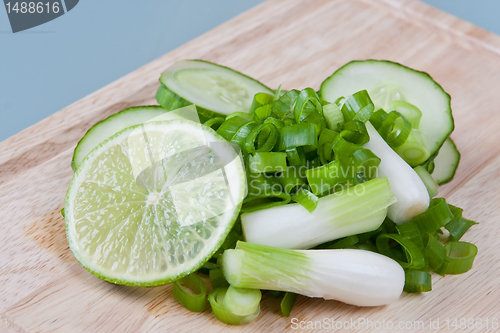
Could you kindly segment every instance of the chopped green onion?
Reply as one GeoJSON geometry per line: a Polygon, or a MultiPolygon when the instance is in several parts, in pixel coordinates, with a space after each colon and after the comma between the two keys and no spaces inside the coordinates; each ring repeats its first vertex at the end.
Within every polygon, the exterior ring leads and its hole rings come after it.
{"type": "Polygon", "coordinates": [[[322,246],[322,248],[331,249],[340,249],[351,248],[360,241],[357,235],[352,235],[347,237],[346,237],[326,246],[327,247],[322,246]]]}
{"type": "Polygon", "coordinates": [[[223,273],[221,268],[217,268],[209,271],[209,276],[211,285],[213,289],[219,288],[221,287],[225,287],[229,286],[229,284],[226,280],[223,273]]]}
{"type": "Polygon", "coordinates": [[[62,215],[64,219],[65,217],[65,212],[64,207],[61,211],[61,215],[62,215]]]}
{"type": "Polygon", "coordinates": [[[460,208],[450,205],[448,205],[454,217],[450,222],[445,225],[445,227],[449,232],[449,241],[459,241],[461,238],[469,228],[477,223],[477,222],[463,218],[462,215],[463,210],[460,208]]]}
{"type": "Polygon", "coordinates": [[[226,324],[231,325],[242,325],[250,322],[257,318],[260,313],[260,305],[255,313],[248,315],[244,316],[240,316],[233,313],[228,310],[225,305],[225,296],[228,289],[226,288],[218,288],[213,290],[209,294],[208,299],[210,303],[214,316],[221,321],[226,324]]]}
{"type": "Polygon", "coordinates": [[[227,140],[231,141],[236,134],[245,127],[249,124],[249,120],[245,118],[238,116],[234,116],[226,119],[220,126],[216,132],[227,140]]]}
{"type": "Polygon", "coordinates": [[[251,172],[258,173],[264,173],[281,172],[287,169],[286,159],[286,154],[281,152],[256,152],[249,157],[249,164],[251,172]]]}
{"type": "Polygon", "coordinates": [[[280,129],[280,150],[282,151],[293,148],[304,146],[317,146],[318,133],[316,131],[316,127],[313,123],[304,122],[294,125],[286,126],[280,129]]]}
{"type": "Polygon", "coordinates": [[[245,144],[245,148],[248,153],[263,152],[267,152],[271,151],[277,142],[279,137],[279,131],[275,125],[271,123],[264,123],[254,128],[246,137],[245,144]]]}
{"type": "Polygon", "coordinates": [[[360,173],[364,176],[370,179],[376,176],[376,174],[379,164],[380,166],[381,159],[372,152],[371,150],[362,148],[354,152],[352,158],[352,162],[354,165],[357,174],[360,173]]]}
{"type": "Polygon", "coordinates": [[[445,246],[444,246],[430,234],[427,234],[427,240],[428,238],[427,244],[425,248],[425,255],[429,265],[434,271],[438,271],[442,266],[445,262],[446,253],[445,246]]]}
{"type": "Polygon", "coordinates": [[[224,304],[227,310],[237,315],[243,316],[250,315],[256,312],[259,308],[260,302],[262,297],[260,289],[254,289],[240,288],[229,286],[224,299],[224,304]]]}
{"type": "Polygon", "coordinates": [[[352,120],[356,120],[364,123],[369,120],[372,114],[374,109],[374,105],[366,89],[361,91],[357,92],[345,100],[341,110],[344,116],[346,123],[352,120]]]}
{"type": "Polygon", "coordinates": [[[297,98],[300,92],[299,91],[294,89],[287,92],[281,96],[278,100],[273,103],[272,110],[275,115],[280,119],[282,119],[288,114],[292,112],[292,109],[297,98]]]}
{"type": "Polygon", "coordinates": [[[420,249],[423,254],[424,252],[424,244],[420,231],[418,227],[415,223],[410,221],[406,223],[398,225],[395,225],[395,227],[400,236],[401,236],[413,242],[420,249]]]}
{"type": "Polygon", "coordinates": [[[386,117],[378,130],[378,131],[382,137],[392,148],[396,148],[404,144],[408,138],[411,132],[411,125],[409,121],[404,118],[401,114],[396,111],[392,111],[386,117]]]}
{"type": "Polygon", "coordinates": [[[298,187],[301,187],[307,184],[306,179],[299,174],[299,169],[295,167],[291,166],[293,167],[288,167],[285,171],[280,174],[279,179],[281,183],[283,186],[284,192],[289,193],[290,193],[295,189],[298,187]]]}
{"type": "Polygon", "coordinates": [[[413,217],[411,221],[415,222],[419,228],[423,232],[427,232],[433,234],[439,229],[449,222],[453,219],[453,215],[451,212],[449,207],[444,198],[435,198],[430,201],[429,208],[424,212],[414,217],[413,217]]]}
{"type": "Polygon", "coordinates": [[[422,112],[418,108],[412,104],[401,100],[396,100],[391,102],[390,106],[390,110],[394,110],[401,114],[410,123],[412,128],[418,129],[419,127],[420,120],[422,116],[422,112]]]}
{"type": "Polygon", "coordinates": [[[225,120],[225,118],[223,117],[215,117],[208,120],[203,124],[207,126],[208,126],[215,130],[217,130],[220,126],[225,120]]]}
{"type": "Polygon", "coordinates": [[[249,114],[253,114],[257,108],[261,107],[272,102],[273,102],[274,96],[273,96],[269,94],[260,92],[260,93],[255,94],[249,111],[249,114]]]}
{"type": "Polygon", "coordinates": [[[442,275],[449,274],[460,274],[464,273],[468,271],[472,268],[473,263],[478,251],[477,247],[474,244],[466,242],[450,242],[445,245],[446,253],[446,257],[445,262],[442,267],[435,272],[442,275]]]}
{"type": "Polygon", "coordinates": [[[296,299],[297,294],[290,292],[286,292],[282,300],[280,305],[282,313],[285,317],[289,317],[293,306],[296,299]]]}
{"type": "Polygon", "coordinates": [[[382,234],[377,237],[376,241],[376,245],[379,252],[380,253],[389,257],[397,261],[403,268],[410,269],[419,269],[425,266],[425,259],[423,255],[418,246],[409,240],[399,235],[395,234],[382,234]],[[394,241],[401,246],[404,251],[406,261],[399,258],[395,254],[391,248],[390,241],[394,241]]]}
{"type": "Polygon", "coordinates": [[[414,169],[417,174],[421,179],[427,189],[428,192],[430,197],[431,198],[435,197],[438,193],[438,185],[427,170],[427,169],[422,166],[418,166],[414,168],[414,169]]]}
{"type": "Polygon", "coordinates": [[[370,122],[377,131],[379,130],[387,116],[387,111],[386,113],[383,109],[379,109],[371,115],[370,120],[370,122]]]}
{"type": "Polygon", "coordinates": [[[317,94],[312,88],[306,88],[300,92],[296,99],[294,108],[293,112],[294,118],[297,124],[301,122],[312,112],[317,111],[321,116],[323,108],[320,102],[319,96],[317,94]],[[309,106],[309,102],[313,106],[312,108],[309,106]]]}
{"type": "Polygon", "coordinates": [[[405,283],[404,290],[409,293],[427,292],[432,290],[432,281],[431,276],[428,272],[420,270],[409,269],[405,271],[405,283]]]}
{"type": "Polygon", "coordinates": [[[208,261],[197,271],[199,272],[206,275],[209,275],[210,270],[215,269],[220,267],[217,264],[210,261],[208,261]]]}
{"type": "Polygon", "coordinates": [[[332,189],[338,184],[347,180],[354,178],[355,174],[352,174],[356,171],[346,168],[342,168],[340,162],[336,160],[324,165],[318,167],[312,168],[305,171],[306,177],[310,187],[313,194],[317,196],[327,192],[332,189]]]}
{"type": "Polygon", "coordinates": [[[287,155],[287,159],[289,163],[290,166],[298,167],[305,166],[306,162],[306,159],[305,154],[303,150],[303,147],[295,147],[297,148],[293,148],[285,150],[285,151],[287,155]]]}
{"type": "Polygon", "coordinates": [[[231,230],[228,235],[224,241],[221,246],[223,249],[227,249],[234,248],[238,240],[241,240],[241,235],[236,232],[233,230],[231,230]]]}
{"type": "Polygon", "coordinates": [[[303,188],[301,188],[291,197],[292,201],[294,201],[300,204],[310,212],[313,212],[316,208],[318,204],[319,200],[319,198],[308,190],[303,188]]]}
{"type": "Polygon", "coordinates": [[[321,131],[318,142],[318,147],[317,151],[321,161],[321,163],[325,164],[332,161],[334,156],[333,155],[332,145],[339,133],[329,129],[325,128],[321,131]]]}
{"type": "Polygon", "coordinates": [[[206,286],[204,281],[197,275],[193,273],[178,280],[174,282],[173,287],[173,295],[180,304],[189,310],[195,312],[201,312],[205,309],[206,305],[206,286]]]}
{"type": "Polygon", "coordinates": [[[258,174],[252,173],[248,180],[248,192],[247,197],[243,200],[242,212],[249,212],[272,207],[280,205],[284,205],[291,201],[291,196],[287,193],[283,192],[283,187],[278,178],[262,174],[258,174]]]}
{"type": "Polygon", "coordinates": [[[425,133],[415,129],[411,129],[410,133],[404,144],[396,148],[395,149],[396,153],[402,158],[410,165],[414,167],[423,163],[430,157],[430,151],[428,145],[428,141],[425,133]]]}
{"type": "Polygon", "coordinates": [[[354,152],[362,148],[363,145],[369,141],[369,136],[364,123],[359,121],[354,120],[344,124],[344,130],[339,133],[332,145],[332,148],[335,153],[342,156],[352,156],[354,152]]]}
{"type": "Polygon", "coordinates": [[[338,105],[334,103],[330,104],[327,104],[323,106],[323,114],[325,119],[327,123],[328,128],[331,130],[336,131],[340,130],[341,127],[345,120],[342,112],[338,105]]]}

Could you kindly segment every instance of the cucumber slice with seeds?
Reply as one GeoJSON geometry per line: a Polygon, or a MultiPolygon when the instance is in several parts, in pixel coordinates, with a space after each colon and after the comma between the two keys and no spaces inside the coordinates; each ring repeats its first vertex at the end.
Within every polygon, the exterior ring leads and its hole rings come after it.
{"type": "Polygon", "coordinates": [[[437,153],[439,149],[453,130],[454,126],[450,103],[450,96],[427,73],[415,70],[391,61],[367,60],[363,61],[354,61],[350,62],[339,69],[322,83],[320,91],[321,98],[332,103],[340,96],[349,96],[356,92],[367,89],[376,107],[390,111],[390,103],[396,100],[406,101],[416,106],[421,111],[422,115],[418,129],[427,135],[429,142],[430,155],[437,153]]]}
{"type": "Polygon", "coordinates": [[[234,112],[248,112],[255,94],[262,92],[274,94],[272,90],[261,83],[243,74],[226,67],[201,60],[180,60],[162,73],[160,79],[161,85],[157,92],[156,98],[159,104],[168,109],[172,108],[172,104],[176,107],[192,104],[197,105],[201,122],[217,116],[226,116],[234,112]]]}

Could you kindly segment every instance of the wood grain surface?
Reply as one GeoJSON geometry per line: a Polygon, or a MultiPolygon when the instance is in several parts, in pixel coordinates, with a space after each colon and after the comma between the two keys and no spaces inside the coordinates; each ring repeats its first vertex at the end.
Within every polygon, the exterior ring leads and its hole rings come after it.
{"type": "MultiPolygon", "coordinates": [[[[233,331],[292,331],[292,317],[300,321],[321,321],[325,319],[357,322],[361,317],[374,323],[391,322],[394,328],[377,331],[428,331],[430,320],[440,320],[440,331],[470,331],[474,329],[446,328],[446,320],[463,319],[483,320],[483,328],[474,331],[493,331],[490,324],[494,318],[500,319],[500,221],[500,129],[500,38],[470,24],[414,0],[271,0],[150,63],[16,135],[0,143],[0,331],[11,332],[164,332],[199,331],[210,332],[233,331]],[[249,75],[274,88],[282,83],[284,89],[311,87],[317,89],[322,81],[344,63],[354,59],[389,59],[429,73],[451,94],[456,127],[452,136],[463,156],[455,179],[439,191],[451,203],[465,208],[465,216],[481,222],[466,234],[465,240],[478,244],[479,253],[472,271],[459,276],[433,277],[433,292],[419,295],[404,294],[398,302],[384,307],[360,308],[336,302],[299,296],[290,318],[279,316],[279,301],[266,295],[262,303],[262,314],[257,320],[243,327],[229,327],[214,319],[209,309],[196,315],[183,309],[173,299],[170,285],[152,288],[133,288],[109,284],[96,278],[81,267],[68,249],[61,210],[66,190],[72,175],[70,164],[73,149],[86,130],[96,122],[126,107],[155,103],[154,97],[160,73],[175,61],[186,58],[199,58],[229,66],[249,75]],[[484,329],[487,319],[491,329],[484,329]],[[425,328],[416,326],[423,320],[425,328]]],[[[340,329],[336,331],[374,331],[365,325],[340,329]]]]}

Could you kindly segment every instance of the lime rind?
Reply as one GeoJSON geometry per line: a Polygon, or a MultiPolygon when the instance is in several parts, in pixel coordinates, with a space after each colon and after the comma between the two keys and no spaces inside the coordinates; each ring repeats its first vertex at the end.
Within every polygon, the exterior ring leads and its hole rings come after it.
{"type": "Polygon", "coordinates": [[[100,144],[90,152],[74,175],[67,193],[65,208],[66,231],[70,248],[79,262],[90,272],[100,278],[112,283],[137,286],[153,286],[172,282],[197,270],[217,251],[232,227],[238,215],[245,192],[246,186],[245,174],[241,163],[232,163],[226,169],[226,176],[230,185],[227,196],[231,197],[231,209],[227,209],[221,214],[212,216],[201,222],[199,220],[185,225],[178,225],[172,221],[170,208],[167,194],[155,198],[151,189],[137,186],[129,166],[129,178],[123,173],[117,176],[108,171],[114,168],[126,170],[126,162],[119,153],[112,149],[126,151],[123,141],[129,134],[143,126],[149,130],[156,129],[164,132],[177,131],[192,134],[195,127],[202,128],[204,136],[215,142],[225,142],[225,140],[208,127],[198,125],[190,121],[172,120],[170,121],[152,122],[127,128],[100,144]],[[83,206],[94,203],[93,212],[84,212],[83,206]],[[176,263],[164,269],[160,263],[168,263],[167,258],[176,263]],[[91,200],[86,201],[81,198],[92,193],[91,200]],[[115,158],[98,159],[107,154],[115,158]],[[114,206],[106,205],[111,199],[114,206]],[[112,163],[107,170],[106,161],[112,163]],[[100,171],[90,172],[98,166],[100,171]],[[163,244],[161,249],[157,248],[158,244],[163,244]],[[98,239],[97,245],[91,241],[98,239]],[[168,247],[168,239],[173,240],[168,247]],[[99,179],[99,172],[104,176],[99,179]],[[97,218],[103,215],[101,221],[97,218]],[[135,268],[143,269],[138,272],[135,268]]]}

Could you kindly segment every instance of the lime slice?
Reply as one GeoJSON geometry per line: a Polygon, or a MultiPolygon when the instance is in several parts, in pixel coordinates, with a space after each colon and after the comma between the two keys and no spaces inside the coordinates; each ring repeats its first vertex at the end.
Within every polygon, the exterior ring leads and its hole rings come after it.
{"type": "Polygon", "coordinates": [[[186,120],[170,120],[149,122],[127,128],[111,137],[92,150],[75,173],[68,190],[65,205],[65,214],[67,237],[71,249],[78,261],[88,270],[98,277],[113,283],[138,286],[152,286],[172,282],[198,269],[216,252],[232,227],[238,215],[246,189],[245,171],[238,152],[220,136],[208,127],[186,120]]]}

